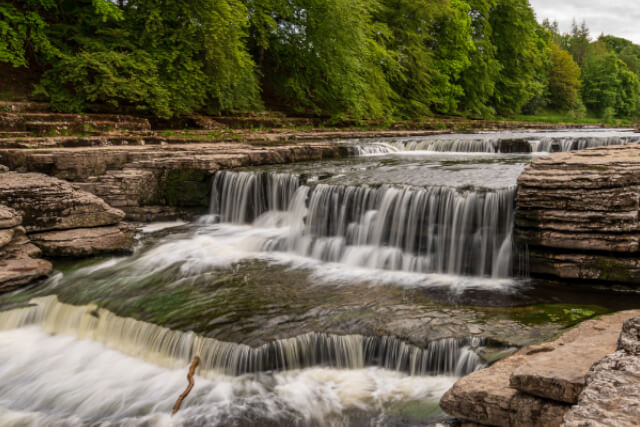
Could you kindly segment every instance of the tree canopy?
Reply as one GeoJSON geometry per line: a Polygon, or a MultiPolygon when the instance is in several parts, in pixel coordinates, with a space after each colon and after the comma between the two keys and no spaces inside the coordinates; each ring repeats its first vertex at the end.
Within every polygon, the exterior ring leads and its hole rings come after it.
{"type": "Polygon", "coordinates": [[[178,0],[170,2],[158,0],[0,0],[0,62],[16,67],[33,67],[43,72],[34,93],[49,100],[60,111],[82,111],[90,104],[108,104],[115,108],[128,107],[164,118],[197,112],[222,113],[269,108],[293,114],[354,118],[414,118],[437,114],[482,115],[532,113],[541,107],[565,111],[587,106],[594,115],[613,111],[620,116],[637,116],[639,103],[640,47],[622,38],[604,35],[593,42],[586,23],[575,24],[569,33],[561,34],[556,22],[538,23],[528,0],[178,0]]]}

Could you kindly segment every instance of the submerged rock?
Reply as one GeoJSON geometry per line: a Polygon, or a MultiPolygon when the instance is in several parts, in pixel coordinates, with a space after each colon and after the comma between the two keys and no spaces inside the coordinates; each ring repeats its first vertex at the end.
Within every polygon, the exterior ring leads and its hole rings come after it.
{"type": "Polygon", "coordinates": [[[574,403],[585,385],[585,378],[591,366],[607,354],[615,350],[618,333],[624,321],[632,317],[640,315],[640,311],[627,311],[585,322],[551,342],[524,348],[514,355],[484,370],[476,372],[460,380],[442,397],[441,406],[446,412],[460,419],[487,425],[506,426],[532,426],[536,425],[557,426],[561,424],[565,414],[570,408],[569,403],[574,403]]]}

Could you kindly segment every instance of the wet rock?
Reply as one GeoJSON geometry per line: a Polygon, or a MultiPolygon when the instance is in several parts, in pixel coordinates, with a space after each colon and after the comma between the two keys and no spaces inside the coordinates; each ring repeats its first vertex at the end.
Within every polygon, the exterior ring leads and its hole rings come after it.
{"type": "Polygon", "coordinates": [[[586,386],[578,402],[565,416],[563,426],[569,427],[607,425],[626,426],[637,426],[640,419],[640,316],[627,321],[624,325],[618,344],[618,351],[607,356],[592,367],[586,378],[586,386]]]}
{"type": "Polygon", "coordinates": [[[554,154],[534,160],[518,180],[517,209],[514,234],[517,240],[528,245],[532,251],[531,273],[541,275],[550,275],[572,279],[591,279],[616,282],[636,282],[640,276],[637,255],[640,250],[640,145],[603,147],[581,151],[554,154]]]}
{"type": "Polygon", "coordinates": [[[22,215],[23,223],[28,232],[38,232],[52,230],[64,230],[83,227],[93,227],[118,224],[124,217],[124,212],[113,208],[101,199],[89,193],[77,190],[70,184],[59,179],[36,173],[24,173],[9,172],[0,175],[0,202],[18,211],[22,215]]]}
{"type": "Polygon", "coordinates": [[[442,397],[441,406],[446,412],[460,419],[487,425],[506,426],[516,425],[529,426],[537,425],[554,426],[560,425],[564,415],[570,408],[569,402],[573,401],[585,385],[585,377],[591,365],[608,352],[615,350],[615,345],[622,323],[629,318],[640,315],[640,311],[627,311],[585,322],[551,342],[524,348],[511,357],[496,363],[487,369],[476,372],[460,380],[442,397]],[[556,402],[548,397],[562,400],[556,402]]]}
{"type": "Polygon", "coordinates": [[[0,173],[4,173],[9,171],[9,168],[6,166],[0,164],[0,173]]]}
{"type": "Polygon", "coordinates": [[[31,234],[30,238],[43,252],[46,256],[57,257],[78,257],[91,256],[114,253],[127,253],[132,249],[134,242],[135,228],[124,224],[119,225],[93,228],[79,228],[70,230],[54,231],[31,234]]]}

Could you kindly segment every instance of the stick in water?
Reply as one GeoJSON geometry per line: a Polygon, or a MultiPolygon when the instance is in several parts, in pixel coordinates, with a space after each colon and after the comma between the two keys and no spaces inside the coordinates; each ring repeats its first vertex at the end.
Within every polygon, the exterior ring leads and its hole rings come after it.
{"type": "Polygon", "coordinates": [[[194,385],[194,377],[195,371],[200,362],[200,358],[196,356],[191,363],[187,377],[189,384],[186,389],[179,397],[175,405],[173,410],[172,415],[175,415],[180,409],[183,400],[188,396],[192,389],[194,385]]]}

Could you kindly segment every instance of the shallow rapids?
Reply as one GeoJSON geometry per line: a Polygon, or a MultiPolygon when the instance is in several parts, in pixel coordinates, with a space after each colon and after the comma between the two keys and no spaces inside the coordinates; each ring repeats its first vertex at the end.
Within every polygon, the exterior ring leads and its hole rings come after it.
{"type": "Polygon", "coordinates": [[[348,142],[360,156],[219,172],[212,177],[209,211],[195,220],[142,225],[134,254],[79,261],[56,260],[56,273],[39,285],[0,296],[0,426],[431,426],[448,418],[438,407],[439,398],[455,381],[531,343],[543,341],[584,320],[637,304],[640,294],[625,293],[615,299],[610,288],[603,290],[531,279],[527,276],[527,248],[514,244],[513,233],[517,177],[538,153],[633,143],[639,135],[615,131],[561,133],[455,135],[348,142]],[[193,389],[175,418],[168,415],[186,384],[187,369],[195,355],[201,359],[193,389]]]}
{"type": "Polygon", "coordinates": [[[342,370],[323,368],[235,377],[216,375],[206,378],[196,376],[194,389],[175,418],[169,415],[178,394],[184,389],[186,369],[174,370],[159,367],[110,349],[99,343],[67,336],[52,336],[36,326],[0,332],[0,424],[4,426],[84,426],[89,425],[112,426],[220,426],[289,425],[337,426],[358,424],[357,419],[366,414],[379,421],[373,425],[386,425],[387,414],[401,413],[407,402],[415,402],[435,410],[440,397],[455,381],[455,377],[413,377],[377,368],[342,370]]]}

